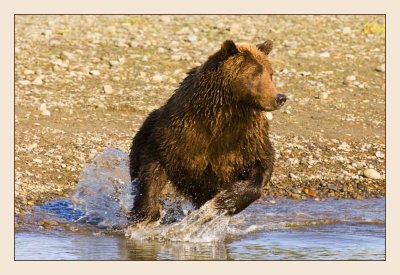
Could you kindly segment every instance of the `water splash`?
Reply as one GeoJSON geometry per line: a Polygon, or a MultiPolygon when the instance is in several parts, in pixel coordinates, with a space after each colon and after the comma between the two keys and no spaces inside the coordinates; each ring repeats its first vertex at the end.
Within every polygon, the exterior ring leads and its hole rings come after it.
{"type": "Polygon", "coordinates": [[[167,240],[193,242],[210,242],[223,240],[225,236],[229,222],[229,217],[223,212],[217,210],[212,207],[212,201],[206,204],[198,210],[190,211],[193,205],[186,203],[183,210],[180,200],[162,200],[163,211],[160,220],[153,224],[129,226],[128,216],[136,195],[137,181],[130,182],[128,167],[129,159],[127,154],[114,148],[108,148],[102,153],[96,156],[83,170],[79,181],[71,197],[74,207],[84,213],[76,221],[80,223],[95,225],[100,228],[125,230],[126,236],[134,239],[145,240],[167,240]]]}
{"type": "Polygon", "coordinates": [[[152,226],[141,227],[140,225],[131,226],[126,231],[126,236],[138,240],[155,240],[162,241],[166,240],[186,242],[216,242],[224,240],[226,235],[230,217],[224,212],[219,211],[212,207],[212,201],[210,201],[198,209],[193,211],[182,219],[180,222],[168,225],[162,226],[155,224],[152,226]]]}
{"type": "Polygon", "coordinates": [[[129,160],[127,154],[113,148],[108,148],[102,153],[97,155],[83,170],[79,181],[71,197],[72,204],[84,213],[76,222],[92,224],[102,228],[125,228],[128,224],[127,218],[135,196],[136,182],[130,183],[128,167],[129,160]]]}

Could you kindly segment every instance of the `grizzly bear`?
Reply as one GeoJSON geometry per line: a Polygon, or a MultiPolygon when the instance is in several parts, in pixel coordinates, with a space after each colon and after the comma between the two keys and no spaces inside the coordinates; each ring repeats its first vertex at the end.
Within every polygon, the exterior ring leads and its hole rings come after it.
{"type": "Polygon", "coordinates": [[[263,187],[270,179],[273,170],[274,154],[268,135],[268,122],[265,116],[265,111],[272,111],[282,106],[286,100],[285,94],[278,94],[272,79],[273,71],[268,56],[272,48],[272,42],[268,40],[258,45],[244,43],[236,44],[231,40],[226,40],[218,51],[211,55],[205,63],[190,70],[178,88],[165,105],[154,111],[149,115],[133,139],[130,154],[130,179],[138,179],[137,193],[131,213],[130,220],[136,223],[144,221],[157,221],[160,217],[160,208],[159,197],[164,186],[169,180],[179,193],[186,196],[197,209],[213,198],[213,208],[232,215],[241,211],[261,196],[263,187]]]}

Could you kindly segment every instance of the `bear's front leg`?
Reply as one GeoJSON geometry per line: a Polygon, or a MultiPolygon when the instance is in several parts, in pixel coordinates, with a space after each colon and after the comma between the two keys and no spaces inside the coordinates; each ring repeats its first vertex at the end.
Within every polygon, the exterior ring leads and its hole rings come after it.
{"type": "Polygon", "coordinates": [[[146,164],[141,167],[139,174],[138,181],[137,194],[135,198],[133,207],[130,214],[129,220],[135,223],[144,222],[142,221],[151,222],[157,221],[160,217],[161,204],[159,200],[161,192],[167,182],[166,174],[164,169],[159,163],[155,161],[146,164]]]}
{"type": "Polygon", "coordinates": [[[240,180],[232,184],[226,189],[217,194],[213,201],[214,208],[222,210],[226,210],[229,215],[233,215],[239,213],[256,200],[261,197],[264,184],[270,179],[272,172],[272,165],[269,167],[263,167],[260,163],[255,164],[251,172],[248,179],[240,180]]]}

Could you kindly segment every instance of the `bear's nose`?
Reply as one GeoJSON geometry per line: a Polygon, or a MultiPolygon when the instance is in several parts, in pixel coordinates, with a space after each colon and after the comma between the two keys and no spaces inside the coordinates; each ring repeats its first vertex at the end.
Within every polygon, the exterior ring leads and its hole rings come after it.
{"type": "Polygon", "coordinates": [[[286,102],[287,98],[284,94],[278,94],[276,97],[276,102],[277,106],[284,106],[282,105],[286,102]]]}

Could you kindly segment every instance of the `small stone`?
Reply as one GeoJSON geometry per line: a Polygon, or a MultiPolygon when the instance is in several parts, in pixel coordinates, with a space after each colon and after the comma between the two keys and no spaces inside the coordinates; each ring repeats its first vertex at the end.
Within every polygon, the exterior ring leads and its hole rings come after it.
{"type": "Polygon", "coordinates": [[[46,30],[44,30],[41,34],[47,37],[51,36],[52,34],[52,30],[48,29],[46,30]]]}
{"type": "Polygon", "coordinates": [[[323,58],[327,58],[330,57],[330,53],[328,52],[322,52],[324,53],[320,53],[319,56],[319,57],[323,58]]]}
{"type": "Polygon", "coordinates": [[[327,99],[328,99],[329,93],[327,92],[323,92],[319,94],[319,98],[324,100],[327,99]]]}
{"type": "Polygon", "coordinates": [[[50,46],[58,46],[62,43],[60,41],[56,40],[50,40],[49,43],[50,46]]]}
{"type": "Polygon", "coordinates": [[[287,47],[297,47],[298,43],[297,41],[286,41],[285,39],[284,44],[284,46],[287,47]]]}
{"type": "Polygon", "coordinates": [[[92,70],[88,73],[91,75],[95,76],[99,76],[100,74],[101,73],[97,70],[92,70]]]}
{"type": "Polygon", "coordinates": [[[376,157],[380,158],[384,158],[385,156],[385,154],[383,152],[379,151],[378,150],[375,154],[376,157]]]}
{"type": "Polygon", "coordinates": [[[50,116],[51,114],[52,113],[48,110],[44,110],[43,112],[42,110],[42,115],[46,116],[50,116]]]}
{"type": "Polygon", "coordinates": [[[64,51],[60,54],[60,58],[63,60],[73,60],[75,59],[75,55],[72,53],[65,51],[64,51]]]}
{"type": "Polygon", "coordinates": [[[37,77],[32,83],[32,84],[37,85],[42,85],[43,83],[42,78],[41,77],[37,77]]]}
{"type": "Polygon", "coordinates": [[[351,82],[351,81],[355,81],[356,80],[356,76],[352,75],[346,77],[346,81],[351,82]]]}
{"type": "Polygon", "coordinates": [[[19,81],[18,82],[18,83],[25,86],[26,85],[28,85],[32,83],[28,80],[21,80],[19,81]]]}
{"type": "Polygon", "coordinates": [[[240,25],[238,23],[234,23],[230,26],[229,30],[231,34],[235,34],[239,33],[240,29],[240,25]]]}
{"type": "Polygon", "coordinates": [[[118,76],[114,76],[112,79],[112,81],[116,81],[116,82],[121,80],[122,79],[118,76]]]}
{"type": "Polygon", "coordinates": [[[43,111],[47,110],[47,106],[46,103],[42,103],[39,108],[38,110],[42,112],[43,111]]]}
{"type": "Polygon", "coordinates": [[[34,71],[30,70],[24,70],[24,74],[26,75],[30,75],[34,74],[34,71]]]}
{"type": "Polygon", "coordinates": [[[382,64],[380,65],[374,69],[377,71],[380,72],[385,72],[385,64],[382,64]]]}
{"type": "Polygon", "coordinates": [[[157,73],[158,74],[155,74],[152,78],[153,81],[157,82],[161,82],[163,80],[163,76],[162,75],[157,73]]]}
{"type": "Polygon", "coordinates": [[[305,188],[304,191],[305,194],[311,197],[315,197],[316,195],[316,190],[313,188],[305,188]]]}
{"type": "Polygon", "coordinates": [[[109,61],[109,65],[112,67],[116,67],[120,65],[120,62],[115,60],[111,60],[113,61],[109,61]]]}
{"type": "Polygon", "coordinates": [[[113,89],[111,85],[104,85],[103,88],[104,93],[107,94],[111,94],[113,93],[113,89]]]}
{"type": "Polygon", "coordinates": [[[192,42],[192,43],[197,41],[197,36],[192,34],[191,34],[187,36],[187,40],[191,42],[192,42]]]}
{"type": "Polygon", "coordinates": [[[32,161],[36,163],[42,164],[42,160],[38,159],[33,159],[32,161]]]}
{"type": "Polygon", "coordinates": [[[376,170],[372,169],[365,169],[363,173],[365,177],[372,179],[381,179],[381,176],[376,170]]]}
{"type": "Polygon", "coordinates": [[[342,29],[342,33],[345,34],[350,34],[352,32],[350,27],[345,27],[342,29]]]}
{"type": "Polygon", "coordinates": [[[272,120],[273,118],[273,114],[270,112],[266,112],[266,114],[265,115],[268,120],[272,120]]]}
{"type": "Polygon", "coordinates": [[[175,61],[179,61],[181,58],[181,56],[179,55],[173,55],[172,54],[171,59],[175,61]]]}

